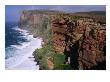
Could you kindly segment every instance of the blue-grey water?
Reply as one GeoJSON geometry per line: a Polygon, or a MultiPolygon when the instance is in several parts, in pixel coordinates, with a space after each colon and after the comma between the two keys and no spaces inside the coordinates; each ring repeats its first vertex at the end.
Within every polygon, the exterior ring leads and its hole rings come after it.
{"type": "Polygon", "coordinates": [[[41,44],[42,40],[38,38],[33,38],[33,35],[30,35],[28,31],[24,30],[19,28],[17,23],[11,22],[9,22],[5,24],[5,68],[8,69],[38,69],[37,65],[36,67],[36,62],[34,62],[34,59],[32,55],[33,51],[37,48],[40,48],[41,46],[41,44]]]}

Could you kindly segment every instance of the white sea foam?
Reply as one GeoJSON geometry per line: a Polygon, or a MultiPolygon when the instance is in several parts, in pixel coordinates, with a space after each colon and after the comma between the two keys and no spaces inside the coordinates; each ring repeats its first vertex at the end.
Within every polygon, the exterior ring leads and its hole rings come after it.
{"type": "MultiPolygon", "coordinates": [[[[15,47],[16,49],[13,54],[14,54],[14,56],[9,58],[5,60],[5,65],[6,69],[11,69],[12,70],[14,69],[19,70],[17,69],[26,70],[35,69],[39,69],[39,66],[35,64],[37,64],[37,62],[34,62],[34,58],[33,58],[32,54],[36,48],[41,48],[42,46],[41,47],[42,39],[40,38],[33,38],[33,35],[31,35],[25,30],[21,30],[23,29],[16,28],[16,30],[20,30],[18,31],[22,32],[23,35],[27,37],[26,38],[30,41],[28,42],[24,42],[20,45],[11,45],[11,47],[15,47]]],[[[9,52],[8,54],[10,54],[9,52]]]]}
{"type": "Polygon", "coordinates": [[[17,49],[23,49],[29,46],[30,44],[30,42],[23,42],[25,43],[21,43],[21,45],[11,45],[11,47],[13,47],[17,49]]]}

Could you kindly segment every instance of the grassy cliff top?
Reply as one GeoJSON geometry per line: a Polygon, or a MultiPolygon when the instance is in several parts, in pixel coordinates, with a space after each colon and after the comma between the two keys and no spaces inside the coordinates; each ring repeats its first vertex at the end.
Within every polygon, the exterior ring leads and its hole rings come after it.
{"type": "Polygon", "coordinates": [[[21,12],[24,14],[37,14],[35,13],[40,14],[53,15],[58,15],[59,17],[62,16],[68,18],[74,19],[85,18],[92,19],[97,22],[100,22],[105,24],[106,22],[106,11],[95,11],[83,12],[79,12],[71,13],[67,12],[69,13],[61,11],[47,10],[25,10],[21,12]]]}

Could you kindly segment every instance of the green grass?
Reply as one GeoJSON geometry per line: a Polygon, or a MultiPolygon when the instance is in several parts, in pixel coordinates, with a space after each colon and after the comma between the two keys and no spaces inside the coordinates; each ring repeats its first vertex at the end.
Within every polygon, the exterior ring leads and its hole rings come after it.
{"type": "Polygon", "coordinates": [[[70,65],[68,64],[64,64],[65,60],[65,55],[61,54],[57,54],[55,55],[54,56],[54,63],[55,65],[54,70],[71,70],[72,69],[70,65]]]}
{"type": "Polygon", "coordinates": [[[40,63],[43,68],[44,69],[48,69],[47,63],[47,59],[48,57],[52,57],[53,58],[55,53],[53,47],[50,43],[47,44],[42,47],[43,48],[37,49],[35,50],[33,56],[34,54],[34,56],[37,61],[38,59],[40,63]]]}
{"type": "Polygon", "coordinates": [[[60,69],[60,67],[63,63],[64,65],[65,59],[65,55],[57,54],[55,54],[54,57],[54,67],[55,65],[54,69],[60,69]]]}
{"type": "Polygon", "coordinates": [[[72,67],[68,64],[62,64],[61,66],[60,64],[60,69],[63,70],[72,70],[72,67]]]}
{"type": "Polygon", "coordinates": [[[34,54],[33,54],[36,60],[39,60],[40,64],[41,65],[43,70],[47,70],[48,69],[47,60],[48,57],[52,57],[54,61],[53,60],[54,64],[54,70],[64,70],[71,69],[70,65],[68,65],[64,64],[65,60],[65,55],[62,53],[63,54],[59,53],[55,53],[53,46],[50,44],[45,45],[43,48],[37,49],[35,50],[34,54]]]}
{"type": "Polygon", "coordinates": [[[43,70],[48,70],[47,59],[49,57],[53,58],[54,68],[54,70],[68,70],[72,69],[70,65],[68,64],[64,64],[65,60],[65,55],[62,53],[60,53],[56,52],[58,53],[55,52],[53,47],[52,44],[48,43],[47,44],[42,47],[43,48],[37,49],[35,50],[33,56],[34,54],[34,56],[37,62],[39,59],[39,62],[43,70]]]}

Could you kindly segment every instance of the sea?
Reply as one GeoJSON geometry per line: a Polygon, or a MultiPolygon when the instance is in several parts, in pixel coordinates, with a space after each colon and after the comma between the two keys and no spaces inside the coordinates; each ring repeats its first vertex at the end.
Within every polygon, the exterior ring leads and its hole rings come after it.
{"type": "Polygon", "coordinates": [[[33,35],[32,35],[26,30],[21,29],[18,27],[18,23],[16,22],[6,22],[5,25],[5,69],[8,70],[38,70],[39,68],[39,64],[38,66],[36,61],[35,63],[35,60],[32,54],[33,54],[34,50],[37,48],[41,48],[42,40],[41,38],[34,38],[33,35]]]}

